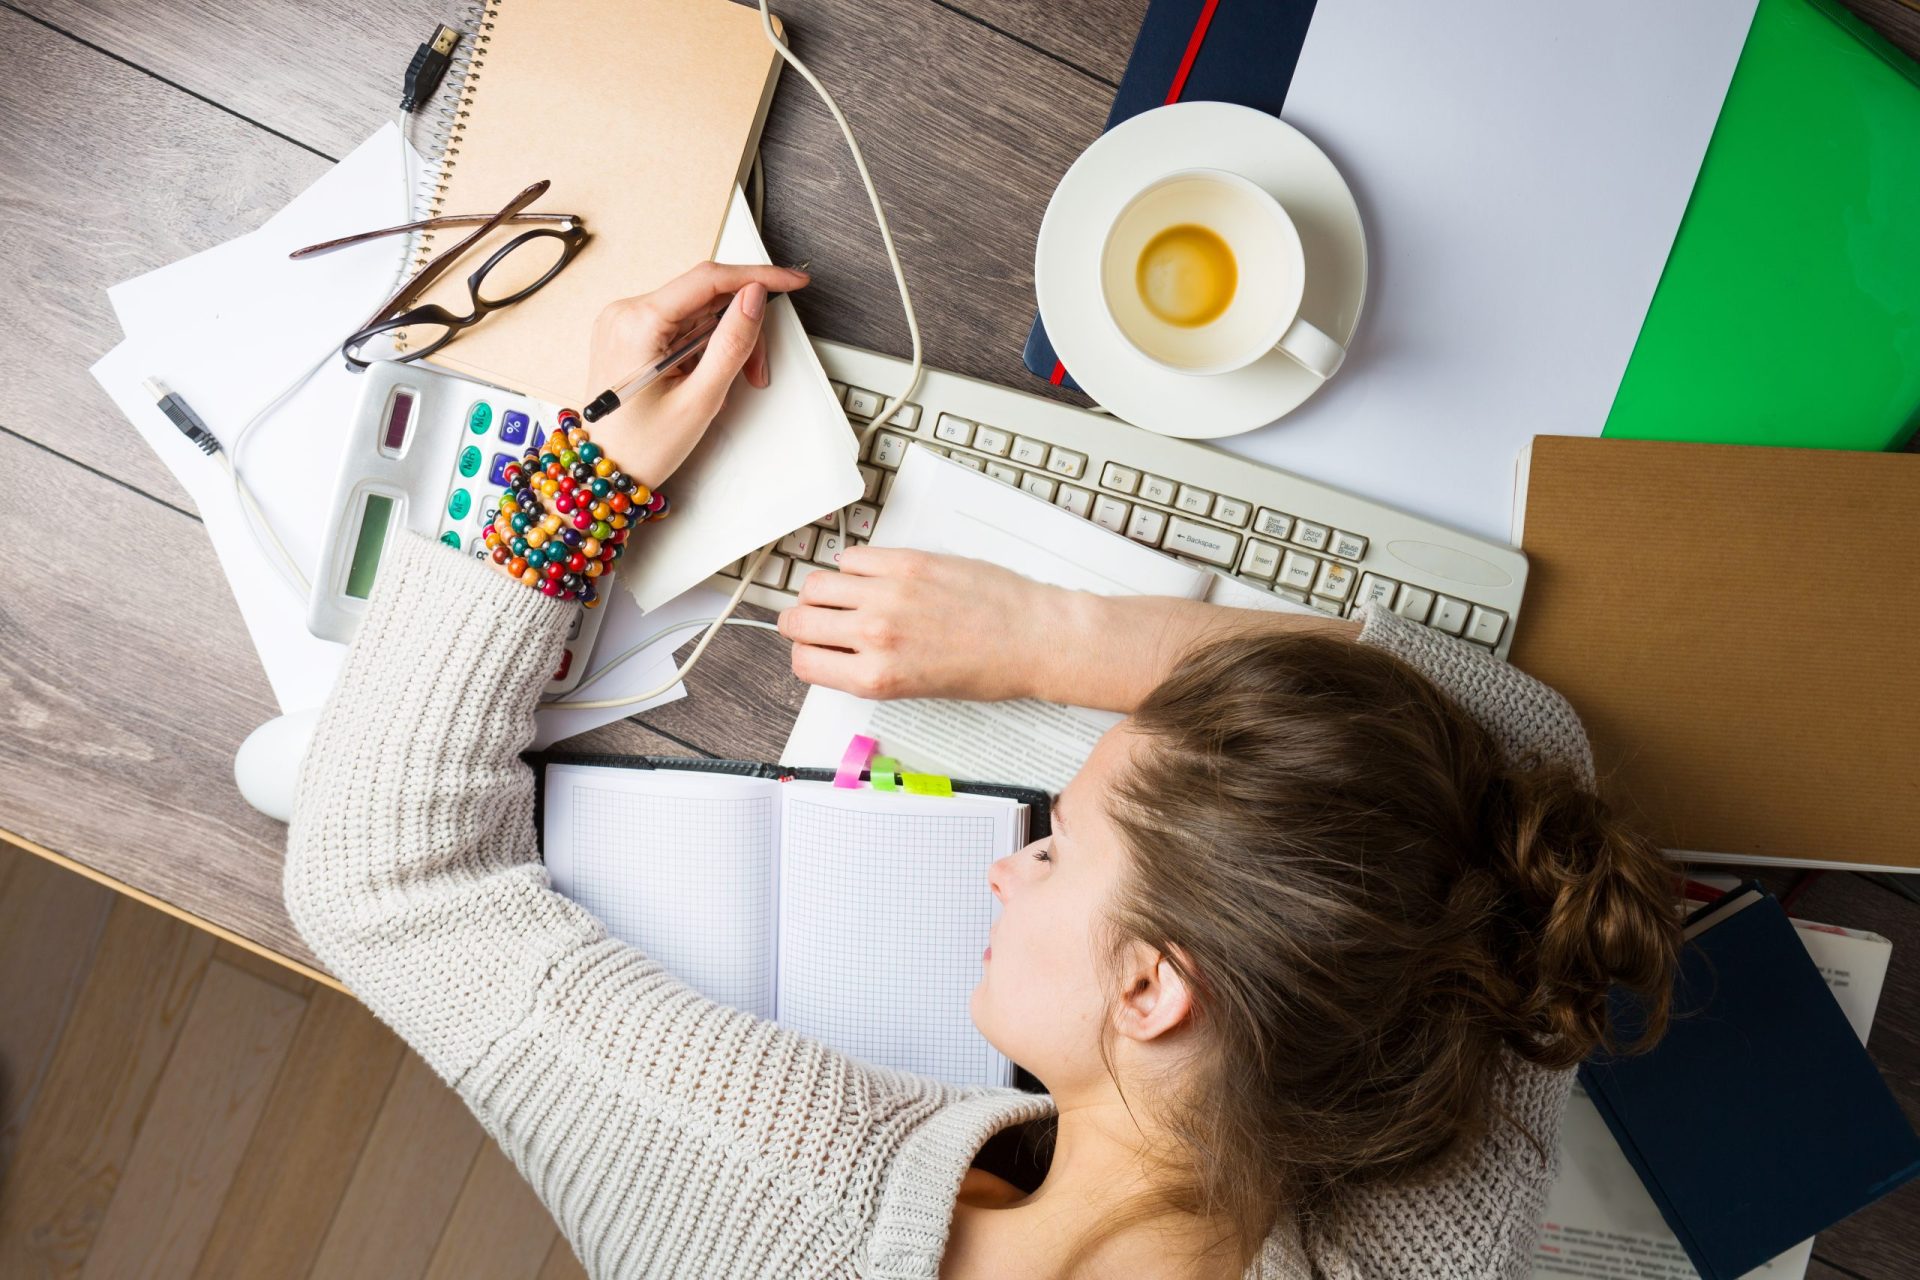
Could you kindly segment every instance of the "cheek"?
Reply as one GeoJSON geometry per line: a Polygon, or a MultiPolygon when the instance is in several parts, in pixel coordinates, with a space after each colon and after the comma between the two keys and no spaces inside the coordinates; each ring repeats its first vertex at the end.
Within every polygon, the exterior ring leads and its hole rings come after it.
{"type": "Polygon", "coordinates": [[[1003,1053],[1030,1069],[1074,1055],[1091,1041],[1102,1011],[1090,953],[1088,912],[1077,903],[1041,901],[1036,896],[1003,913],[993,932],[991,957],[983,963],[981,977],[972,996],[971,1008],[976,1024],[1003,1053]]]}

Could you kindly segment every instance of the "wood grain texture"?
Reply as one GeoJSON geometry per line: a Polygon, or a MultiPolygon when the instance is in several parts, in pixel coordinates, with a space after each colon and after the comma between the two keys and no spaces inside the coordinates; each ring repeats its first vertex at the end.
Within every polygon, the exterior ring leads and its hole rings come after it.
{"type": "Polygon", "coordinates": [[[1920,58],[1920,7],[1911,0],[1841,0],[1844,4],[1898,48],[1913,57],[1920,58]]]}
{"type": "Polygon", "coordinates": [[[282,1071],[252,1133],[229,1192],[192,1274],[195,1280],[223,1280],[227,1277],[305,1276],[312,1267],[406,1052],[401,1042],[354,999],[318,987],[309,997],[282,1071]]]}
{"type": "Polygon", "coordinates": [[[584,1266],[579,1262],[565,1238],[557,1235],[535,1280],[588,1280],[584,1266]]]}
{"type": "Polygon", "coordinates": [[[105,293],[107,286],[251,230],[324,171],[326,161],[9,10],[0,9],[0,49],[6,49],[6,72],[0,82],[0,195],[11,230],[0,253],[0,289],[10,301],[8,323],[0,326],[0,427],[31,438],[46,438],[128,485],[188,510],[192,502],[86,371],[122,336],[105,293]]]}
{"type": "Polygon", "coordinates": [[[24,1123],[45,1080],[61,1034],[87,973],[113,898],[111,892],[19,850],[0,845],[0,1188],[4,1187],[11,1156],[19,1144],[24,1123]]]}
{"type": "MultiPolygon", "coordinates": [[[[791,674],[788,641],[760,628],[726,627],[687,679],[688,698],[647,711],[637,718],[640,723],[713,757],[777,761],[807,688],[791,674]]],[[[772,620],[772,611],[744,605],[736,616],[772,620]]],[[[676,653],[677,661],[684,663],[698,637],[676,653]]],[[[686,747],[675,747],[675,753],[685,753],[686,747]]]]}
{"type": "Polygon", "coordinates": [[[82,1273],[86,1280],[170,1280],[189,1273],[207,1240],[296,1029],[306,1000],[284,987],[216,960],[208,967],[144,1121],[82,1273]]]}
{"type": "Polygon", "coordinates": [[[1107,82],[1109,89],[1117,88],[1148,5],[1148,0],[1076,0],[1070,4],[1037,5],[1025,0],[956,0],[955,6],[971,16],[1056,57],[1088,75],[1107,82]]]}
{"type": "Polygon", "coordinates": [[[211,955],[212,937],[130,900],[116,900],[89,973],[60,1041],[46,1084],[30,1115],[0,1198],[0,1277],[76,1276],[99,1231],[211,955]]]}
{"type": "Polygon", "coordinates": [[[526,1280],[542,1269],[552,1248],[555,1225],[533,1190],[496,1143],[487,1141],[475,1159],[426,1272],[426,1280],[526,1280]]]}
{"type": "Polygon", "coordinates": [[[424,1273],[486,1136],[461,1099],[417,1055],[407,1054],[396,1074],[311,1271],[309,1280],[352,1280],[375,1275],[401,1280],[424,1273]]]}

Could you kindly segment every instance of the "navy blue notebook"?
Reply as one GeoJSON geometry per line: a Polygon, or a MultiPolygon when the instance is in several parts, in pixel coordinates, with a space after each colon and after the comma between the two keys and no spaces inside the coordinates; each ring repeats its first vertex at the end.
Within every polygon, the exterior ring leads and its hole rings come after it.
{"type": "MultiPolygon", "coordinates": [[[[1837,1004],[1776,898],[1750,881],[1693,914],[1678,974],[1671,1027],[1655,1049],[1643,1056],[1594,1059],[1580,1069],[1582,1083],[1704,1280],[1732,1280],[1920,1175],[1920,1142],[1837,1004]]],[[[1629,1032],[1640,1023],[1637,999],[1616,991],[1611,1010],[1629,1032]]]]}
{"type": "MultiPolygon", "coordinates": [[[[1146,110],[1180,101],[1222,101],[1279,114],[1313,15],[1314,0],[1151,0],[1104,128],[1108,129],[1146,110]]],[[[1022,356],[1031,372],[1058,385],[1078,388],[1060,363],[1037,314],[1022,356]]]]}

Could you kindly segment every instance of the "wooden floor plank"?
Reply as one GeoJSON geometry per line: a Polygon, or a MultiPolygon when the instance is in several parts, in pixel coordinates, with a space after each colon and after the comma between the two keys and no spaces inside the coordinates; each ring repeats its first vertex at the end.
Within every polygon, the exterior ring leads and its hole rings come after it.
{"type": "Polygon", "coordinates": [[[553,1244],[556,1227],[546,1209],[497,1144],[487,1140],[475,1160],[426,1273],[428,1280],[527,1280],[541,1271],[553,1244]]]}
{"type": "Polygon", "coordinates": [[[326,989],[316,989],[309,1000],[282,1070],[256,1126],[207,1243],[192,1274],[195,1280],[225,1280],[229,1277],[302,1277],[312,1267],[406,1051],[398,1039],[354,999],[326,989]]]}
{"type": "Polygon", "coordinates": [[[587,1274],[583,1265],[579,1262],[565,1238],[556,1234],[544,1263],[535,1280],[587,1280],[587,1274]]]}
{"type": "Polygon", "coordinates": [[[312,979],[285,965],[277,963],[269,957],[221,939],[216,943],[214,956],[217,960],[304,998],[312,994],[317,986],[312,979]]]}
{"type": "Polygon", "coordinates": [[[113,905],[97,951],[0,1194],[0,1277],[77,1276],[99,1229],[211,955],[212,937],[147,907],[122,898],[113,905]]]}
{"type": "Polygon", "coordinates": [[[209,965],[132,1150],[83,1271],[84,1280],[171,1280],[189,1273],[206,1242],[295,1033],[307,1000],[281,986],[217,960],[209,965]]]}
{"type": "Polygon", "coordinates": [[[26,1119],[45,1080],[61,1034],[84,980],[113,899],[111,891],[25,852],[0,844],[0,1186],[4,1181],[26,1119]]]}
{"type": "Polygon", "coordinates": [[[424,1274],[486,1136],[463,1102],[416,1054],[404,1056],[317,1258],[309,1280],[357,1280],[374,1274],[386,1280],[408,1280],[424,1274]]]}
{"type": "Polygon", "coordinates": [[[1107,84],[1109,100],[1122,75],[1147,8],[1147,0],[1076,0],[1070,4],[1035,5],[1028,0],[956,0],[955,6],[966,13],[1048,53],[1076,69],[1107,84]]]}
{"type": "MultiPolygon", "coordinates": [[[[327,161],[9,10],[0,9],[0,48],[7,51],[0,87],[0,197],[11,230],[0,253],[0,293],[9,299],[8,322],[0,327],[0,427],[56,446],[134,487],[191,511],[193,503],[86,372],[121,336],[105,287],[251,230],[326,170],[327,161]]],[[[206,6],[178,6],[179,13],[204,14],[206,6]]]]}
{"type": "MultiPolygon", "coordinates": [[[[775,633],[756,628],[725,627],[686,681],[689,697],[642,713],[637,719],[641,724],[719,757],[769,761],[778,760],[808,687],[791,675],[789,643],[775,633]]],[[[736,616],[773,620],[772,611],[745,605],[736,616]]],[[[699,639],[697,635],[675,655],[682,664],[699,639]]]]}

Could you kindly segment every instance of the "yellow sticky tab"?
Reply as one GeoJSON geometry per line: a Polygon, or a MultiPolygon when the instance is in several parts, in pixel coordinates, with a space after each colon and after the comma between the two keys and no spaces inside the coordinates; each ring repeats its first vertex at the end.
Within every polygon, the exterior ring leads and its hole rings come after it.
{"type": "Polygon", "coordinates": [[[897,785],[898,761],[890,757],[875,756],[869,764],[869,779],[873,788],[879,791],[896,791],[897,785]]]}
{"type": "Polygon", "coordinates": [[[911,794],[933,796],[950,797],[954,794],[950,778],[944,776],[912,773],[903,773],[901,777],[906,791],[911,794]]]}

